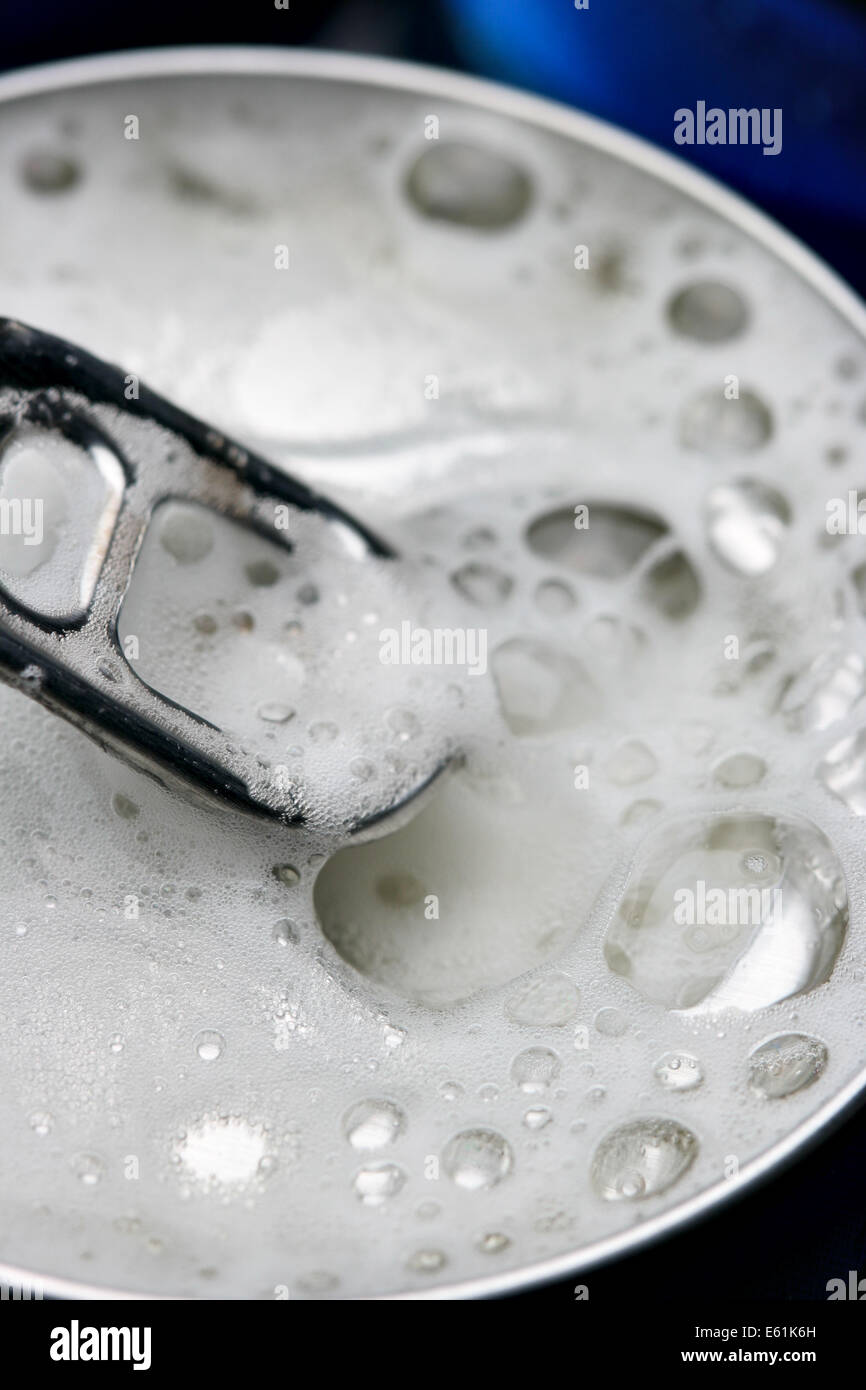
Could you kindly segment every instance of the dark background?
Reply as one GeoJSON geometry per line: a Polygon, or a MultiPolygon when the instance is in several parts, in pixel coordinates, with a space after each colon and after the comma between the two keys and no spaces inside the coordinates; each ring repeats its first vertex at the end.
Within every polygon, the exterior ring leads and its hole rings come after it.
{"type": "MultiPolygon", "coordinates": [[[[264,0],[229,6],[212,0],[150,0],[146,6],[126,6],[114,0],[42,0],[25,11],[18,0],[0,0],[3,39],[0,67],[8,69],[78,55],[164,45],[234,43],[314,46],[383,54],[441,65],[499,79],[578,106],[667,147],[745,194],[818,252],[862,294],[866,285],[866,0],[589,0],[589,9],[576,11],[573,0],[291,0],[287,12],[264,0]],[[700,100],[721,107],[782,107],[783,151],[772,159],[742,146],[674,147],[673,111],[700,100]]],[[[701,1299],[825,1299],[827,1281],[856,1269],[866,1277],[866,1110],[862,1108],[810,1154],[716,1216],[640,1254],[580,1276],[594,1305],[701,1299]]],[[[547,1304],[572,1300],[575,1278],[512,1297],[547,1304]]]]}

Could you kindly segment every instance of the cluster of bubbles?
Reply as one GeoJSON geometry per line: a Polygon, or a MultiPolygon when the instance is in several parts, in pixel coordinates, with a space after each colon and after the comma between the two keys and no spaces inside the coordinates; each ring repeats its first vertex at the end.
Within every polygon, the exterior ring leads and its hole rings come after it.
{"type": "MultiPolygon", "coordinates": [[[[19,1036],[1,1035],[24,1088],[30,1182],[58,1186],[57,1204],[121,1203],[118,1156],[137,1123],[147,1214],[115,1217],[155,1260],[172,1258],[172,1245],[201,1253],[195,1275],[178,1256],[168,1283],[231,1289],[228,1253],[261,1241],[260,1267],[273,1273],[298,1234],[292,1291],[319,1299],[357,1286],[363,1249],[376,1291],[420,1287],[558,1253],[580,1240],[601,1238],[714,1182],[733,1137],[747,1159],[828,1095],[857,981],[841,960],[856,934],[851,818],[866,815],[866,666],[855,641],[866,606],[866,567],[839,559],[831,614],[797,557],[819,553],[814,457],[776,454],[794,447],[780,391],[758,379],[764,260],[744,242],[727,268],[712,224],[700,251],[681,242],[669,265],[614,247],[594,260],[580,304],[603,337],[630,295],[642,327],[634,341],[612,336],[588,362],[601,385],[617,357],[666,358],[655,389],[642,388],[640,430],[620,437],[607,393],[601,431],[557,431],[481,403],[454,417],[457,443],[420,436],[309,463],[362,510],[368,485],[402,560],[381,564],[347,550],[326,523],[298,520],[291,550],[188,504],[169,504],[153,517],[121,615],[120,637],[137,639],[139,676],[260,752],[263,771],[290,780],[310,817],[297,836],[219,825],[9,707],[10,806],[19,814],[28,738],[46,743],[41,776],[46,814],[82,803],[80,868],[31,805],[24,834],[3,822],[9,889],[16,929],[9,952],[43,949],[58,971],[81,969],[78,938],[99,930],[103,961],[121,961],[122,990],[99,962],[76,998],[50,1010],[28,971],[19,1036]],[[403,626],[485,633],[485,671],[383,665],[379,632],[403,626]],[[386,814],[447,762],[452,772],[413,821],[392,830],[386,814]],[[743,636],[736,661],[723,662],[718,645],[728,628],[743,636]],[[381,814],[380,836],[363,844],[347,831],[381,814]],[[663,448],[653,433],[674,390],[663,448]],[[744,921],[729,903],[758,904],[744,921]],[[669,357],[683,379],[671,389],[669,357]]],[[[561,236],[561,208],[542,232],[545,152],[537,178],[511,145],[451,136],[401,153],[392,214],[434,263],[485,281],[479,247],[522,284],[530,235],[561,236]]],[[[88,185],[80,157],[68,149],[24,151],[17,176],[28,197],[60,207],[88,185]]],[[[174,170],[163,192],[189,216],[229,220],[236,236],[250,208],[206,177],[174,170]]],[[[856,391],[859,356],[837,371],[838,390],[856,391]]],[[[541,300],[569,342],[577,330],[552,300],[541,300]]],[[[846,451],[833,443],[826,462],[844,471],[846,451]]],[[[239,1279],[259,1289],[252,1253],[239,1279]]]]}

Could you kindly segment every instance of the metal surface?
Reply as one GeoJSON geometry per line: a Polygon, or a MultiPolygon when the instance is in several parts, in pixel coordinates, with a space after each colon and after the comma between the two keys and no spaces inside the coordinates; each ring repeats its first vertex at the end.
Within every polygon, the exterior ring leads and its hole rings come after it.
{"type": "Polygon", "coordinates": [[[76,345],[8,319],[0,322],[0,440],[4,445],[22,431],[33,437],[58,437],[87,452],[107,451],[125,480],[93,586],[80,613],[54,617],[30,610],[7,593],[0,597],[0,676],[82,730],[99,744],[155,778],[188,784],[220,805],[294,825],[303,822],[305,812],[284,786],[263,776],[255,754],[237,749],[221,731],[146,685],[124,659],[117,632],[117,620],[141,543],[157,508],[168,499],[197,503],[259,530],[270,542],[291,551],[293,542],[273,522],[280,504],[294,512],[314,511],[353,534],[369,554],[387,558],[393,553],[382,541],[332,503],[142,386],[132,400],[127,397],[125,371],[100,361],[76,345]],[[159,466],[169,454],[173,462],[168,479],[159,466]],[[126,437],[122,447],[114,433],[119,423],[126,437]],[[136,423],[142,434],[133,444],[136,423]]]}
{"type": "MultiPolygon", "coordinates": [[[[13,75],[0,82],[0,101],[65,89],[154,75],[236,74],[313,77],[323,82],[365,84],[466,103],[493,117],[504,116],[601,151],[698,202],[756,241],[804,281],[854,329],[866,334],[866,312],[841,282],[802,247],[737,198],[658,151],[604,125],[548,103],[452,75],[383,62],[328,55],[221,49],[147,53],[68,64],[13,75]]],[[[440,1298],[490,1295],[569,1274],[634,1250],[704,1215],[763,1179],[819,1138],[861,1098],[866,1081],[864,1065],[815,1110],[723,1184],[718,1183],[635,1226],[565,1253],[502,1273],[407,1295],[440,1298]]],[[[113,1296],[111,1291],[61,1279],[43,1278],[46,1290],[68,1296],[113,1296]]],[[[0,1266],[3,1279],[13,1282],[27,1277],[28,1272],[0,1266]]]]}

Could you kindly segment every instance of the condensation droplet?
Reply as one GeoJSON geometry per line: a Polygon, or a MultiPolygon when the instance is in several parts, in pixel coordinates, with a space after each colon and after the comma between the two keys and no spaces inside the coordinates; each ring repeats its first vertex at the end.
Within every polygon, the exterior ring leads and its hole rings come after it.
{"type": "Polygon", "coordinates": [[[98,1155],[91,1153],[80,1153],[73,1158],[71,1167],[75,1175],[82,1184],[87,1187],[94,1187],[101,1182],[105,1174],[105,1164],[103,1159],[98,1155]]]}
{"type": "Polygon", "coordinates": [[[549,1108],[540,1106],[535,1106],[527,1110],[524,1114],[523,1119],[523,1123],[525,1127],[532,1131],[538,1131],[547,1126],[552,1120],[553,1116],[549,1108]]]}
{"type": "Polygon", "coordinates": [[[596,1193],[605,1201],[642,1200],[662,1193],[678,1181],[692,1164],[698,1152],[698,1140],[692,1132],[677,1122],[666,1119],[641,1119],[624,1124],[606,1136],[596,1149],[591,1166],[591,1180],[596,1193]]]}
{"type": "Polygon", "coordinates": [[[274,866],[272,871],[275,878],[285,886],[290,887],[294,886],[299,883],[301,875],[297,869],[293,865],[287,864],[274,866]]]}
{"type": "Polygon", "coordinates": [[[289,919],[284,918],[277,921],[272,928],[273,939],[279,946],[284,947],[297,944],[299,940],[299,933],[296,924],[289,919]]]}
{"type": "Polygon", "coordinates": [[[271,723],[284,724],[294,717],[294,710],[289,706],[279,702],[270,701],[259,704],[257,711],[259,717],[265,721],[271,723]]]}
{"type": "Polygon", "coordinates": [[[667,1008],[712,1013],[730,1007],[750,1012],[816,987],[829,977],[844,938],[849,914],[844,875],[832,846],[820,830],[806,819],[743,813],[704,816],[668,824],[645,837],[603,944],[607,964],[646,998],[667,1008]]]}
{"type": "Polygon", "coordinates": [[[383,1099],[367,1099],[358,1102],[345,1113],[342,1124],[345,1137],[354,1149],[362,1151],[375,1151],[395,1142],[406,1130],[406,1115],[394,1102],[383,1099]]]}
{"type": "Polygon", "coordinates": [[[30,190],[42,194],[51,194],[69,191],[80,183],[82,176],[79,164],[70,156],[54,152],[40,151],[28,155],[23,162],[21,168],[22,179],[30,190]]]}
{"type": "Polygon", "coordinates": [[[539,1094],[546,1090],[560,1074],[561,1062],[557,1053],[550,1049],[541,1047],[532,1047],[524,1050],[515,1057],[511,1069],[511,1076],[516,1085],[527,1094],[539,1094]]]}
{"type": "Polygon", "coordinates": [[[480,1236],[477,1242],[477,1247],[482,1253],[490,1255],[502,1253],[512,1244],[508,1236],[500,1232],[489,1232],[480,1236]]]}
{"type": "Polygon", "coordinates": [[[216,1060],[222,1055],[225,1048],[225,1041],[221,1034],[214,1030],[207,1029],[199,1031],[194,1040],[194,1047],[198,1056],[202,1061],[211,1062],[216,1060]]]}
{"type": "Polygon", "coordinates": [[[407,1262],[408,1269],[413,1272],[425,1274],[436,1273],[446,1265],[446,1257],[442,1251],[434,1249],[424,1249],[415,1252],[407,1262]]]}
{"type": "Polygon", "coordinates": [[[685,1091],[695,1089],[703,1082],[703,1072],[698,1059],[689,1054],[680,1052],[670,1052],[663,1055],[656,1063],[653,1069],[657,1081],[666,1089],[672,1091],[685,1091]]]}
{"type": "Polygon", "coordinates": [[[688,402],[680,416],[680,437],[684,446],[710,455],[722,456],[753,452],[767,443],[773,432],[773,420],[770,410],[756,394],[749,390],[741,390],[737,398],[727,399],[720,387],[701,391],[688,402]]]}
{"type": "Polygon", "coordinates": [[[406,1172],[395,1164],[389,1163],[367,1165],[358,1171],[353,1180],[353,1186],[357,1197],[367,1206],[379,1206],[398,1193],[406,1182],[406,1172]]]}
{"type": "Polygon", "coordinates": [[[480,230],[495,231],[512,225],[525,214],[531,199],[531,183],[525,172],[510,159],[494,150],[458,141],[436,140],[415,161],[408,174],[406,188],[411,203],[426,217],[480,230]]]}
{"type": "Polygon", "coordinates": [[[164,549],[180,564],[187,565],[197,563],[210,553],[214,542],[212,527],[206,515],[199,515],[191,506],[169,507],[168,513],[162,520],[159,530],[159,539],[164,549]]]}
{"type": "Polygon", "coordinates": [[[277,583],[280,577],[280,571],[271,561],[264,559],[249,562],[245,567],[245,574],[252,585],[258,587],[272,587],[277,583]]]}
{"type": "Polygon", "coordinates": [[[445,1081],[440,1085],[439,1092],[440,1096],[446,1101],[451,1102],[458,1100],[463,1094],[463,1088],[458,1082],[450,1081],[445,1081]]]}
{"type": "Polygon", "coordinates": [[[744,576],[755,577],[768,572],[777,562],[791,517],[791,510],[786,500],[779,491],[756,479],[742,478],[716,485],[709,493],[705,507],[705,522],[710,546],[718,558],[731,570],[744,576]]]}
{"type": "Polygon", "coordinates": [[[484,607],[497,607],[505,602],[513,589],[513,579],[507,574],[493,566],[473,561],[463,566],[452,575],[452,583],[461,595],[477,605],[484,607]]]}
{"type": "Polygon", "coordinates": [[[666,535],[667,527],[660,519],[641,512],[594,503],[587,506],[585,515],[577,516],[574,508],[561,508],[538,517],[527,527],[526,538],[530,549],[544,558],[579,573],[589,573],[605,579],[618,579],[633,569],[650,547],[666,535]]]}
{"type": "Polygon", "coordinates": [[[692,340],[708,343],[716,343],[729,340],[741,334],[748,323],[748,311],[742,296],[729,285],[713,281],[701,281],[684,287],[672,297],[668,307],[668,316],[671,324],[677,333],[692,340]]]}
{"type": "Polygon", "coordinates": [[[792,1033],[771,1038],[754,1049],[750,1054],[748,1072],[750,1089],[767,1099],[779,1099],[793,1094],[816,1082],[824,1071],[828,1060],[828,1051],[823,1043],[808,1035],[792,1033]]]}
{"type": "Polygon", "coordinates": [[[458,1186],[472,1191],[492,1188],[509,1175],[513,1167],[513,1155],[507,1140],[497,1131],[475,1127],[455,1134],[442,1151],[442,1167],[447,1176],[458,1186]]]}
{"type": "Polygon", "coordinates": [[[628,1018],[621,1010],[611,1007],[604,1007],[597,1012],[594,1019],[594,1026],[598,1032],[605,1036],[616,1037],[623,1036],[628,1028],[628,1018]]]}
{"type": "Polygon", "coordinates": [[[742,788],[756,785],[763,780],[768,766],[760,756],[747,752],[742,752],[729,755],[717,763],[713,771],[714,780],[720,785],[731,789],[742,788]]]}

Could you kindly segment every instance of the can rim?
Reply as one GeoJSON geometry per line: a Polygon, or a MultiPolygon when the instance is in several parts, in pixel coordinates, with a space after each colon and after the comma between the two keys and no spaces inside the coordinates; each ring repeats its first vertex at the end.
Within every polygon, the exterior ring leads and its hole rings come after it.
{"type": "MultiPolygon", "coordinates": [[[[429,65],[338,51],[226,45],[139,49],[43,64],[0,75],[0,103],[115,81],[217,75],[297,77],[436,95],[530,123],[608,154],[673,188],[726,219],[785,263],[866,338],[866,305],[837,273],[793,234],[711,176],[645,140],[571,107],[497,83],[429,65]]],[[[809,1117],[720,1186],[716,1184],[666,1212],[589,1245],[512,1270],[433,1288],[381,1296],[386,1301],[441,1300],[479,1298],[514,1292],[580,1273],[642,1249],[659,1238],[689,1226],[750,1190],[815,1145],[854,1109],[866,1090],[866,1064],[862,1070],[809,1117]]],[[[0,1261],[0,1282],[43,1291],[60,1299],[178,1301],[168,1296],[88,1284],[59,1276],[39,1275],[0,1261]]]]}

